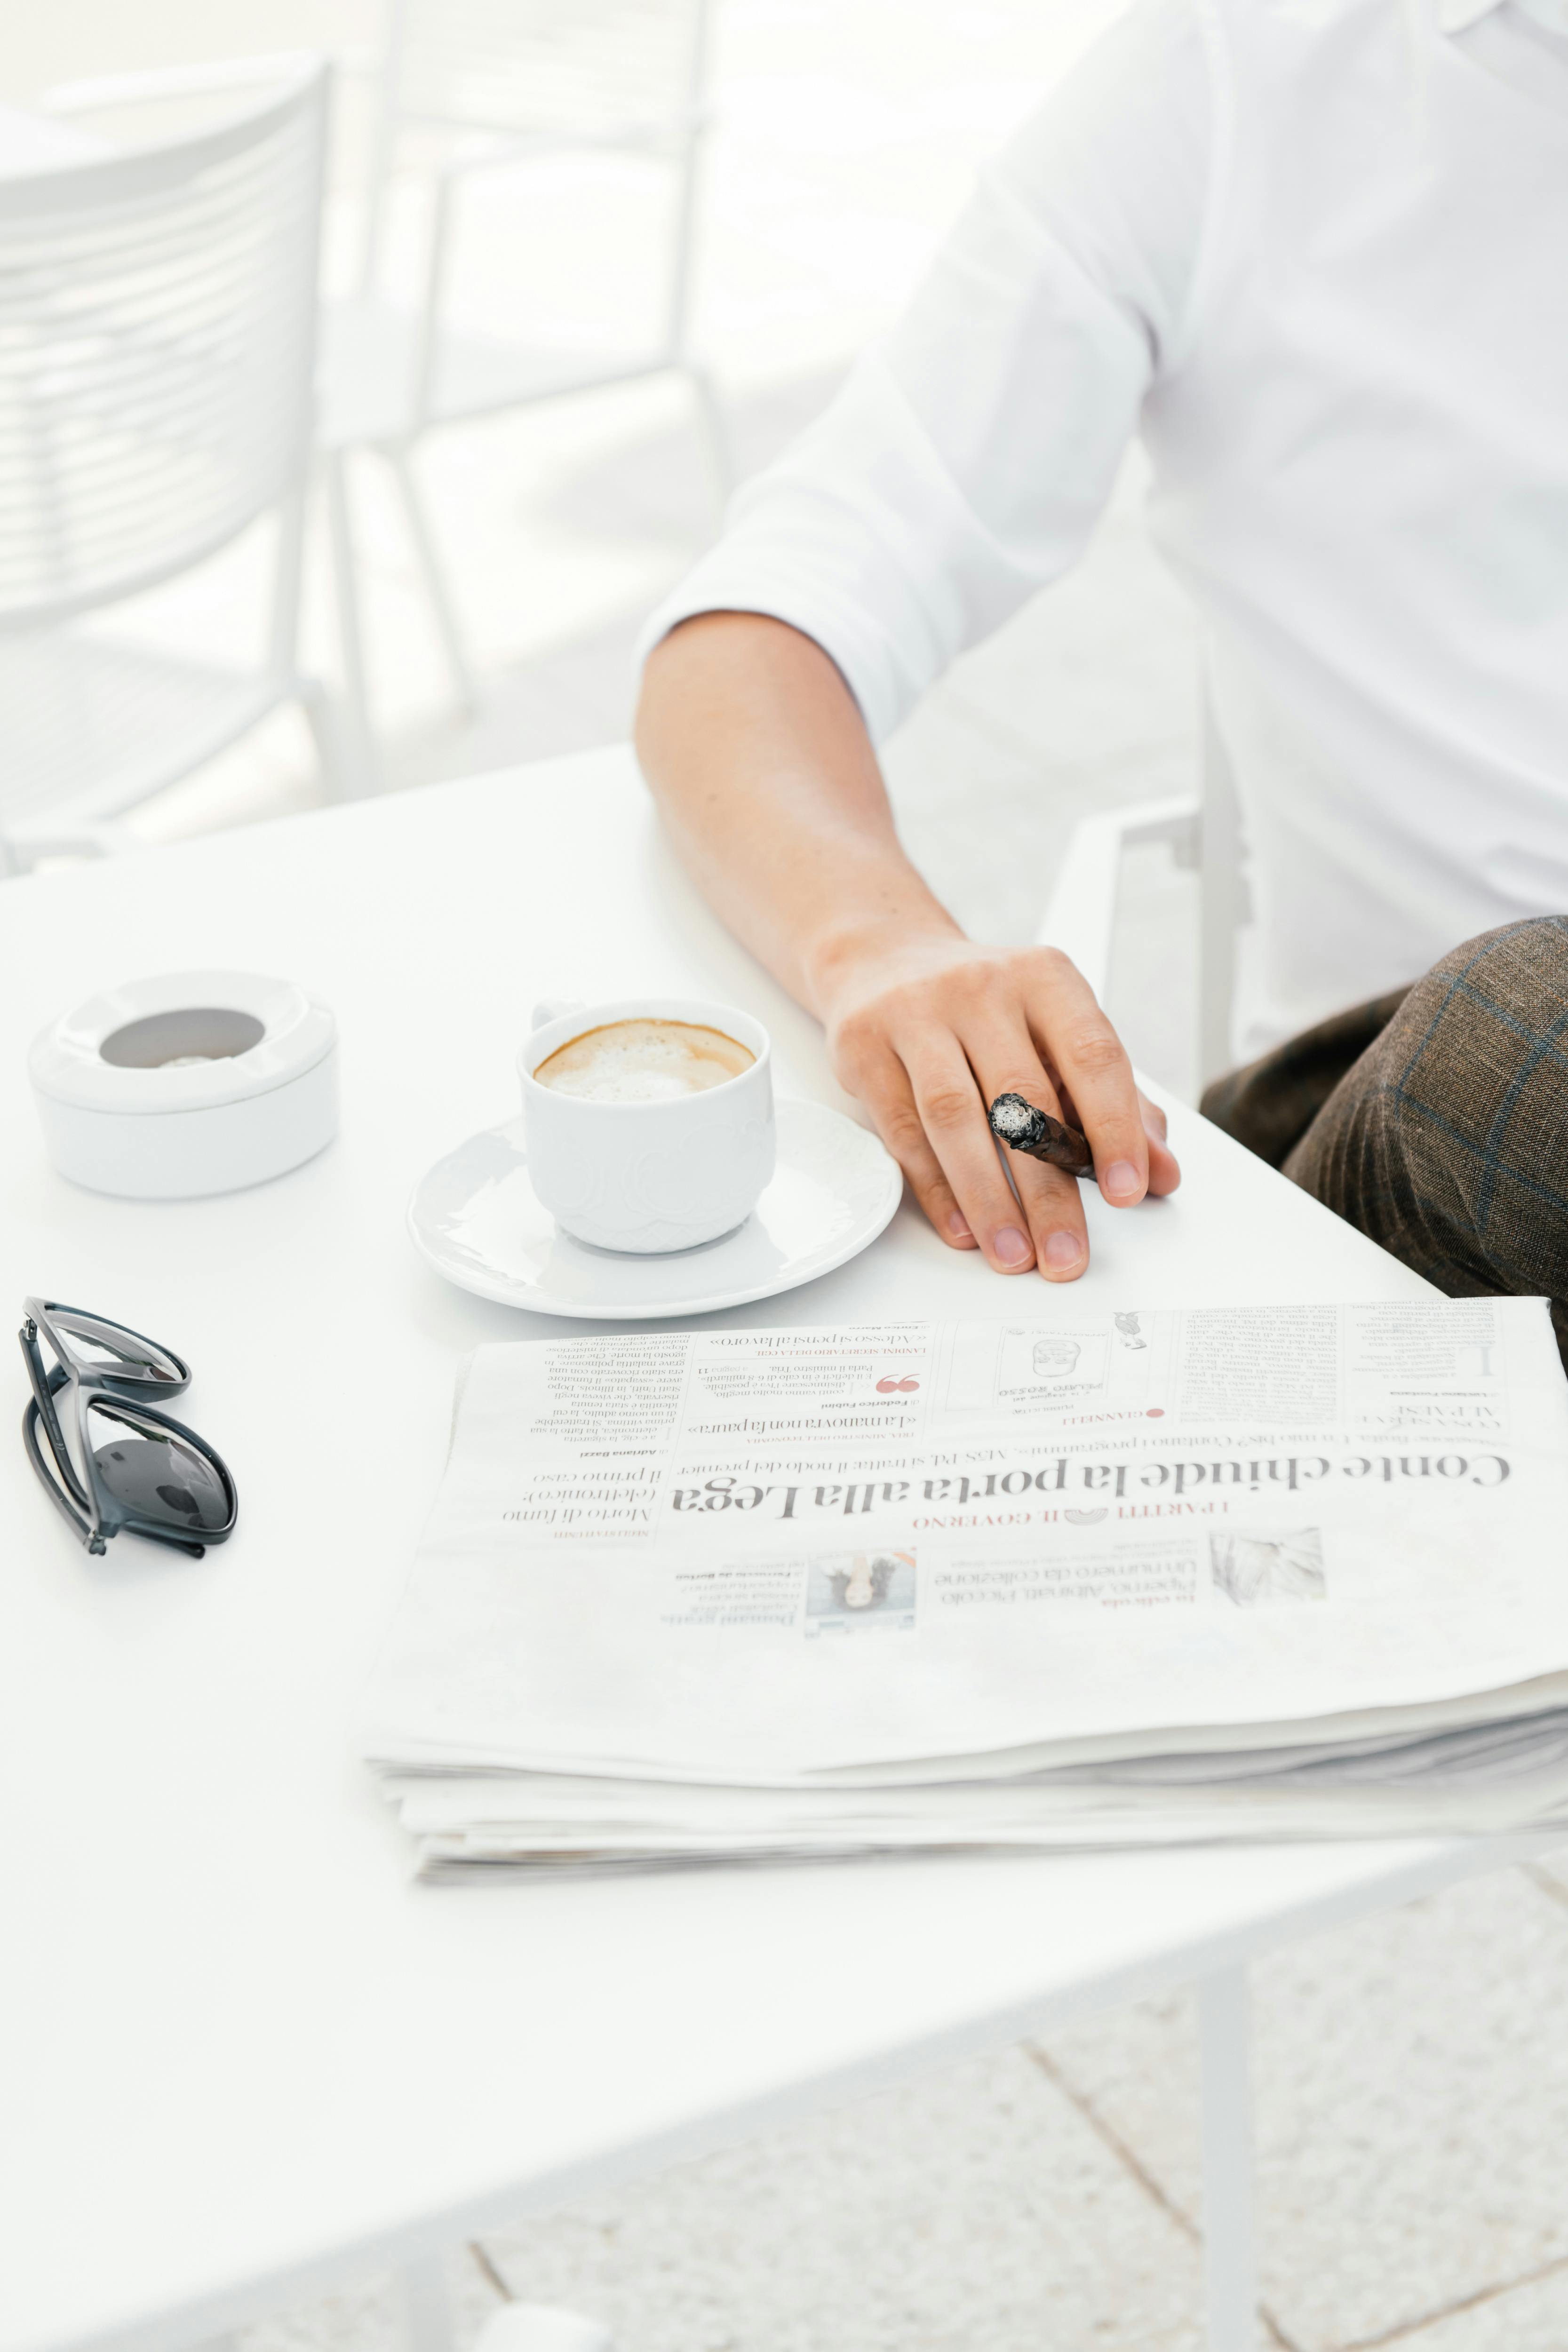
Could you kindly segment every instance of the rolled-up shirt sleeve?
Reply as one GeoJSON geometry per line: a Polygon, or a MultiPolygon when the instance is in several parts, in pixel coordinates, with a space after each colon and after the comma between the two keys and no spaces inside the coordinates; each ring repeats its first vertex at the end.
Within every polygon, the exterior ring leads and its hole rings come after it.
{"type": "Polygon", "coordinates": [[[1095,46],[986,173],[901,320],[861,357],[826,413],[783,457],[737,493],[721,539],[650,617],[638,642],[638,661],[679,622],[713,609],[762,613],[788,623],[819,643],[844,674],[875,740],[890,733],[959,651],[984,637],[1076,560],[1105,503],[1151,382],[1179,358],[1199,257],[1212,173],[1214,58],[1200,0],[1143,0],[1095,46]]]}

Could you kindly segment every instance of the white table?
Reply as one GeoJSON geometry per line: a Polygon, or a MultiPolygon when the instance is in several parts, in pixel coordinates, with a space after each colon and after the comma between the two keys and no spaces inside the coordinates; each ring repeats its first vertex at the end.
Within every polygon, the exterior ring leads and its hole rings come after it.
{"type": "MultiPolygon", "coordinates": [[[[626,753],[614,751],[0,887],[0,1299],[39,1290],[143,1327],[195,1365],[187,1414],[235,1465],[243,1510],[236,1540],[197,1565],[122,1541],[89,1562],[36,1490],[14,1433],[0,1443],[0,1764],[6,1824],[0,1963],[0,2352],[107,2346],[174,2351],[352,2273],[392,2263],[427,2285],[434,2252],[465,2233],[732,2139],[907,2073],[1182,1979],[1207,1979],[1214,2344],[1231,2352],[1250,2339],[1242,1963],[1283,1939],[1545,1846],[1425,1843],[889,1864],[459,1891],[414,1887],[400,1840],[347,1748],[353,1699],[438,1479],[458,1358],[477,1341],[565,1331],[449,1289],[415,1256],[402,1222],[412,1181],[442,1150],[513,1108],[512,1059],[536,996],[667,987],[736,999],[773,1026],[784,1089],[835,1097],[818,1035],[700,906],[658,835],[626,753]],[[46,1168],[24,1076],[26,1041],[64,1005],[139,971],[230,963],[297,977],[335,1004],[342,1032],[343,1134],[321,1160],[270,1187],[192,1204],[135,1204],[77,1192],[46,1168]],[[826,1986],[816,1959],[826,1941],[864,1961],[826,1986]]],[[[1121,1303],[1406,1296],[1418,1281],[1194,1118],[1175,1113],[1187,1183],[1176,1200],[1112,1218],[1090,1200],[1094,1296],[1121,1303]]],[[[944,1250],[907,1206],[879,1244],[837,1275],[730,1319],[796,1323],[902,1314],[1052,1313],[1057,1295],[944,1250]]]]}

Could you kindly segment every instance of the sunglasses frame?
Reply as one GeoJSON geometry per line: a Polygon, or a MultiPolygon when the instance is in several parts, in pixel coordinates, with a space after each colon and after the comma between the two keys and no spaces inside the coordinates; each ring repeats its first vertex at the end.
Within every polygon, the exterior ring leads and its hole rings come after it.
{"type": "Polygon", "coordinates": [[[33,1393],[23,1417],[24,1444],[33,1469],[59,1511],[90,1554],[102,1556],[111,1537],[127,1531],[200,1559],[209,1545],[222,1543],[233,1532],[237,1514],[237,1493],[233,1476],[218,1453],[189,1427],[143,1400],[149,1391],[167,1397],[184,1393],[192,1377],[189,1366],[174,1351],[114,1320],[52,1300],[30,1297],[24,1302],[25,1320],[18,1336],[33,1393]],[[215,1473],[228,1500],[228,1519],[220,1528],[203,1530],[201,1541],[180,1534],[165,1523],[150,1521],[130,1509],[106,1489],[98,1473],[86,1418],[95,1402],[105,1412],[133,1404],[138,1418],[178,1439],[202,1458],[215,1473]],[[109,1371],[83,1360],[53,1318],[65,1315],[135,1343],[147,1356],[176,1368],[174,1380],[132,1370],[109,1371]],[[78,1469],[60,1420],[58,1402],[68,1388],[74,1391],[75,1424],[86,1476],[78,1469]],[[54,1370],[47,1369],[39,1344],[40,1334],[58,1359],[54,1370]]]}

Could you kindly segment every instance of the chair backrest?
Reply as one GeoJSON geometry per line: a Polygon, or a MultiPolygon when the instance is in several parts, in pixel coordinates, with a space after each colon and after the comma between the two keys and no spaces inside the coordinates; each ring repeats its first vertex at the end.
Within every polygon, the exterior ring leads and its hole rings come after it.
{"type": "Polygon", "coordinates": [[[1252,919],[1241,809],[1229,757],[1215,715],[1206,672],[1203,683],[1203,786],[1200,872],[1199,1075],[1203,1087],[1236,1066],[1236,1051],[1232,1035],[1240,935],[1252,919]]]}
{"type": "Polygon", "coordinates": [[[706,0],[390,0],[387,91],[393,112],[403,119],[561,139],[597,139],[677,123],[697,102],[701,74],[706,0]]]}
{"type": "Polygon", "coordinates": [[[218,550],[300,484],[309,457],[327,78],[322,60],[289,60],[271,92],[195,135],[0,183],[0,629],[60,621],[169,578],[218,550]]]}
{"type": "Polygon", "coordinates": [[[1201,791],[1113,808],[1080,820],[1070,837],[1037,938],[1068,954],[1103,1002],[1110,982],[1121,862],[1128,848],[1156,842],[1170,842],[1179,865],[1197,868],[1199,883],[1196,1068],[1199,1089],[1235,1065],[1232,1028],[1239,935],[1252,919],[1240,805],[1226,746],[1215,717],[1206,670],[1200,681],[1203,720],[1201,791]]]}

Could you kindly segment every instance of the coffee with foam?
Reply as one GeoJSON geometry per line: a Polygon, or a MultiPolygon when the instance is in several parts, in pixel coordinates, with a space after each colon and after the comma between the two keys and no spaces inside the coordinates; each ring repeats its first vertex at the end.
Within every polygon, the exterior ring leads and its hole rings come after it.
{"type": "Polygon", "coordinates": [[[583,1033],[548,1056],[532,1073],[535,1082],[562,1095],[610,1103],[666,1101],[716,1087],[752,1067],[756,1056],[744,1045],[720,1030],[671,1019],[647,1017],[616,1021],[583,1033]]]}

